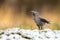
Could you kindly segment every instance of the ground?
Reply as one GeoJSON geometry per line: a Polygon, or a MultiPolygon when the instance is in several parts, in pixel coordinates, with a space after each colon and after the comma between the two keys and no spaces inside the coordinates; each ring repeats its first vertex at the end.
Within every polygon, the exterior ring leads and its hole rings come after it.
{"type": "Polygon", "coordinates": [[[28,29],[30,30],[26,29],[14,28],[8,28],[10,29],[0,30],[0,40],[60,40],[60,30],[54,30],[47,28],[46,28],[42,30],[35,29],[33,30],[28,29]]]}

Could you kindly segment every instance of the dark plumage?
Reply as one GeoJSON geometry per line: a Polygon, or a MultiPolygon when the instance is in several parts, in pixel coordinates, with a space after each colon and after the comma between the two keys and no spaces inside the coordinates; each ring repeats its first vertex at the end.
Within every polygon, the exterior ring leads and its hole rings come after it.
{"type": "Polygon", "coordinates": [[[44,22],[48,24],[50,22],[45,19],[41,18],[40,18],[40,21],[44,22]]]}
{"type": "Polygon", "coordinates": [[[31,11],[32,15],[33,15],[34,19],[35,22],[38,27],[39,30],[42,29],[42,28],[46,22],[48,25],[49,23],[50,22],[45,19],[40,17],[37,11],[31,11]]]}

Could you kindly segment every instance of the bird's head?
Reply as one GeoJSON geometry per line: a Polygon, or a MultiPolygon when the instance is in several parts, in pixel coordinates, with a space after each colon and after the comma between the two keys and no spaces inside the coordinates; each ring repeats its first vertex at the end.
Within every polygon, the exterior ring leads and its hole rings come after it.
{"type": "Polygon", "coordinates": [[[34,16],[38,15],[38,11],[33,10],[32,12],[31,10],[32,15],[34,16]]]}

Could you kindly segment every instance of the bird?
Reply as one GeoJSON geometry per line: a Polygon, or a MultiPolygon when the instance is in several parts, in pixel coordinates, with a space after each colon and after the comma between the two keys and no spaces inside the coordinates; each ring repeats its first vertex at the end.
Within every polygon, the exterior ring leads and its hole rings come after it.
{"type": "Polygon", "coordinates": [[[31,10],[33,11],[29,11],[31,12],[35,22],[39,30],[43,29],[43,27],[46,23],[49,24],[50,22],[40,16],[39,17],[39,12],[35,10],[31,10]]]}

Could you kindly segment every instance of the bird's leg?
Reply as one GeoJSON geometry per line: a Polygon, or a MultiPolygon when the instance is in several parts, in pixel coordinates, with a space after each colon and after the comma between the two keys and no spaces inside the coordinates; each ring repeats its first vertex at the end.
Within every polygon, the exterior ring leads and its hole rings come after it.
{"type": "Polygon", "coordinates": [[[40,27],[41,31],[43,28],[41,25],[40,27]]]}
{"type": "Polygon", "coordinates": [[[40,26],[38,26],[38,30],[40,30],[40,26]]]}
{"type": "Polygon", "coordinates": [[[42,28],[38,25],[37,24],[39,32],[40,34],[40,29],[42,28]]]}
{"type": "Polygon", "coordinates": [[[37,23],[38,29],[39,31],[40,29],[40,27],[37,23]]]}

